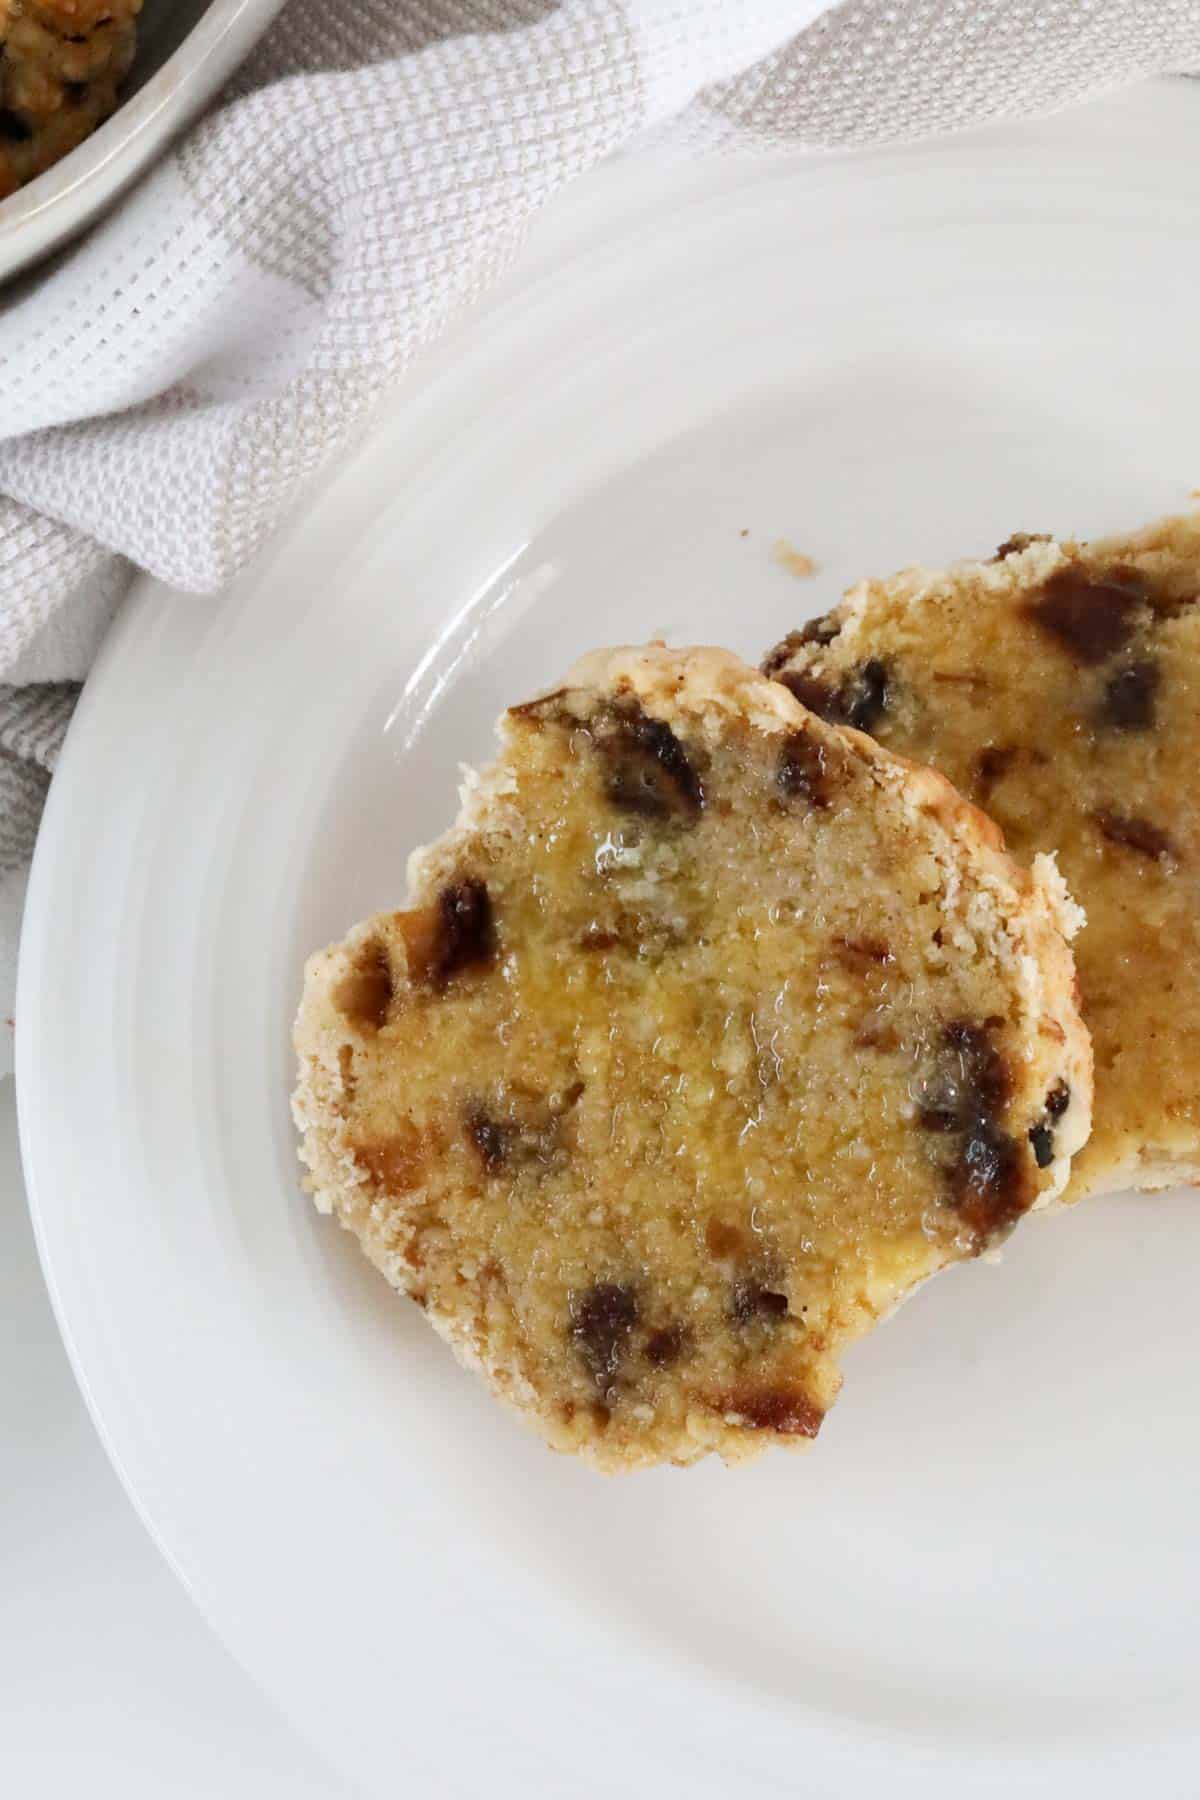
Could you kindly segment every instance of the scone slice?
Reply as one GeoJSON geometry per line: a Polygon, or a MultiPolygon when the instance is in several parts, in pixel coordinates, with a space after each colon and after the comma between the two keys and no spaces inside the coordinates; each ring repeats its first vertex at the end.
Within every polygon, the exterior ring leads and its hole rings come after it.
{"type": "Polygon", "coordinates": [[[917,568],[854,588],[836,610],[784,639],[763,666],[827,718],[853,723],[893,750],[934,765],[1001,825],[1010,851],[1025,861],[1052,850],[1088,921],[1075,944],[1085,1020],[1093,1035],[1096,1064],[1095,1129],[1076,1165],[1065,1199],[1131,1186],[1153,1188],[1200,1179],[1200,798],[1195,771],[1200,735],[1200,516],[1169,519],[1133,535],[1080,544],[1024,535],[1009,541],[991,562],[967,562],[940,572],[917,568]]]}
{"type": "Polygon", "coordinates": [[[943,781],[808,713],[782,688],[721,651],[644,648],[599,653],[577,666],[558,689],[504,715],[499,758],[466,788],[458,825],[412,861],[407,909],[377,916],[310,961],[296,1032],[301,1075],[294,1105],[316,1205],[337,1215],[392,1283],[413,1298],[458,1354],[554,1445],[612,1471],[718,1452],[729,1461],[813,1438],[839,1387],[838,1354],[931,1273],[1000,1242],[1024,1212],[1055,1197],[1090,1126],[1090,1052],[1073,1000],[1070,908],[1052,865],[1025,873],[1002,854],[994,828],[943,781]]]}

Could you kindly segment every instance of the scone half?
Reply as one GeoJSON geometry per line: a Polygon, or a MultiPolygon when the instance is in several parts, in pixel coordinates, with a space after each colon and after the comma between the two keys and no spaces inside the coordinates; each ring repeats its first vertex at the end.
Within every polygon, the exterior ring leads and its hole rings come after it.
{"type": "Polygon", "coordinates": [[[1151,1189],[1200,1179],[1200,801],[1194,767],[1200,734],[1200,514],[1170,518],[1133,534],[1084,543],[1018,535],[989,562],[963,562],[944,570],[916,568],[853,587],[839,607],[780,642],[763,667],[826,717],[856,724],[889,748],[934,766],[998,822],[1011,852],[1024,862],[1053,851],[1088,924],[1075,943],[1085,1021],[1093,1037],[1096,1063],[1095,1130],[1074,1171],[1065,1200],[1132,1186],[1151,1189]]]}
{"type": "Polygon", "coordinates": [[[471,1366],[554,1445],[611,1471],[719,1453],[729,1461],[812,1439],[837,1391],[839,1353],[931,1274],[999,1243],[1024,1213],[1058,1195],[1091,1125],[1091,1050],[1074,1001],[1073,909],[1049,861],[1026,872],[1003,854],[996,829],[941,778],[807,712],[786,690],[722,651],[649,646],[589,656],[555,690],[504,715],[497,761],[467,783],[456,827],[411,860],[408,906],[373,918],[309,962],[295,1036],[300,1071],[294,1106],[312,1193],[471,1366]]]}

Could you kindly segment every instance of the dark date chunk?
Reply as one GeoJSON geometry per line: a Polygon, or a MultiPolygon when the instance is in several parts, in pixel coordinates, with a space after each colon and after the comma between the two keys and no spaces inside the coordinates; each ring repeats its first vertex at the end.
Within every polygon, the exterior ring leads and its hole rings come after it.
{"type": "Polygon", "coordinates": [[[1017,532],[1013,534],[998,547],[991,561],[996,562],[1004,561],[1008,556],[1022,552],[1036,542],[1050,542],[1050,534],[1017,532]]]}
{"type": "Polygon", "coordinates": [[[515,1129],[510,1123],[492,1117],[477,1105],[470,1109],[467,1116],[467,1130],[487,1174],[492,1175],[499,1173],[508,1161],[510,1144],[515,1129]]]}
{"type": "Polygon", "coordinates": [[[602,1395],[607,1399],[615,1393],[617,1376],[639,1314],[637,1297],[632,1287],[622,1283],[597,1283],[572,1302],[570,1332],[576,1348],[602,1395]]]}
{"type": "Polygon", "coordinates": [[[1026,615],[1075,660],[1084,666],[1096,666],[1126,647],[1135,632],[1137,610],[1149,604],[1150,590],[1136,572],[1117,569],[1098,576],[1071,564],[1050,577],[1039,596],[1027,603],[1026,615]]]}
{"type": "Polygon", "coordinates": [[[883,967],[893,964],[894,956],[887,943],[883,939],[872,937],[848,938],[839,936],[833,939],[834,953],[845,968],[861,974],[873,965],[883,967]]]}
{"type": "Polygon", "coordinates": [[[885,664],[877,659],[870,659],[846,678],[841,691],[841,699],[846,725],[870,733],[886,709],[888,698],[888,674],[885,664]]]}
{"type": "Polygon", "coordinates": [[[886,664],[878,659],[870,659],[858,667],[848,672],[839,685],[802,672],[783,670],[776,677],[806,708],[831,723],[849,726],[869,733],[886,711],[889,695],[889,676],[886,664]]]}
{"type": "Polygon", "coordinates": [[[843,623],[836,613],[831,612],[813,619],[781,640],[763,660],[761,666],[762,673],[770,677],[777,677],[798,650],[809,645],[826,646],[839,635],[843,623]]]}
{"type": "Polygon", "coordinates": [[[507,1103],[504,1111],[477,1100],[466,1107],[465,1129],[488,1177],[530,1166],[546,1170],[560,1164],[564,1156],[563,1129],[566,1117],[583,1093],[583,1083],[576,1082],[552,1103],[543,1095],[525,1094],[507,1103]]]}
{"type": "Polygon", "coordinates": [[[829,805],[831,790],[831,774],[826,746],[816,740],[806,731],[793,731],[785,738],[776,771],[776,783],[781,792],[790,799],[798,798],[814,809],[825,809],[829,805]]]}
{"type": "Polygon", "coordinates": [[[736,1256],[742,1248],[744,1241],[744,1234],[740,1226],[715,1218],[710,1218],[705,1225],[705,1244],[710,1254],[718,1259],[725,1259],[736,1256]]]}
{"type": "Polygon", "coordinates": [[[842,723],[839,691],[836,685],[803,672],[783,669],[774,677],[809,711],[830,722],[842,723]]]}
{"type": "Polygon", "coordinates": [[[356,1144],[352,1147],[355,1160],[374,1180],[384,1192],[396,1195],[409,1192],[420,1184],[423,1172],[422,1136],[414,1126],[408,1125],[388,1136],[356,1144]]]}
{"type": "Polygon", "coordinates": [[[436,978],[443,980],[463,969],[485,965],[491,960],[494,950],[494,932],[492,906],[486,883],[476,878],[468,878],[462,882],[445,887],[437,897],[442,925],[442,942],[436,962],[436,978]]]}
{"type": "Polygon", "coordinates": [[[1123,815],[1106,808],[1095,811],[1091,816],[1104,837],[1114,844],[1130,850],[1151,860],[1161,860],[1174,855],[1174,846],[1168,834],[1152,822],[1142,817],[1123,815]]]}
{"type": "Polygon", "coordinates": [[[32,127],[20,114],[8,108],[0,107],[0,141],[12,143],[24,143],[30,141],[33,135],[32,127]]]}
{"type": "Polygon", "coordinates": [[[976,756],[974,766],[974,784],[976,793],[983,797],[989,795],[993,787],[1011,768],[1020,755],[1018,747],[1011,745],[986,745],[976,756]]]}
{"type": "Polygon", "coordinates": [[[645,1341],[644,1352],[647,1361],[657,1368],[667,1368],[678,1361],[690,1344],[690,1339],[686,1328],[678,1324],[672,1324],[652,1332],[645,1341]]]}
{"type": "Polygon", "coordinates": [[[954,1155],[946,1167],[951,1203],[980,1240],[980,1247],[1010,1227],[1029,1205],[1020,1146],[1001,1123],[1013,1087],[1007,1061],[993,1044],[989,1025],[956,1020],[944,1028],[941,1054],[918,1115],[923,1128],[955,1137],[954,1155]]]}
{"type": "Polygon", "coordinates": [[[1157,695],[1161,684],[1161,671],[1157,663],[1143,659],[1117,672],[1107,682],[1099,714],[1099,724],[1121,731],[1146,731],[1154,725],[1157,695]]]}
{"type": "Polygon", "coordinates": [[[928,1085],[919,1115],[921,1124],[928,1130],[940,1132],[966,1131],[978,1120],[1002,1112],[1011,1094],[1011,1078],[1007,1062],[995,1046],[987,1026],[959,1020],[945,1026],[942,1035],[942,1049],[936,1073],[928,1085]]]}
{"type": "Polygon", "coordinates": [[[548,722],[562,720],[565,710],[561,704],[569,690],[563,687],[526,702],[508,708],[508,716],[520,719],[536,727],[548,722]]]}
{"type": "Polygon", "coordinates": [[[609,800],[624,811],[656,819],[696,817],[706,804],[703,784],[680,740],[665,722],[651,717],[634,701],[627,700],[613,706],[596,722],[597,744],[607,763],[605,786],[609,800]]]}
{"type": "Polygon", "coordinates": [[[971,1122],[954,1169],[957,1206],[977,1229],[991,1232],[1001,1225],[1014,1221],[1025,1209],[1023,1197],[1013,1192],[1014,1184],[1019,1184],[1020,1159],[1018,1142],[986,1117],[971,1122]]]}
{"type": "Polygon", "coordinates": [[[1029,1140],[1039,1169],[1048,1168],[1054,1161],[1054,1134],[1052,1126],[1045,1121],[1032,1127],[1029,1132],[1029,1140]]]}
{"type": "Polygon", "coordinates": [[[471,968],[483,967],[490,963],[496,950],[493,910],[486,883],[472,876],[444,887],[432,904],[392,915],[396,932],[405,944],[409,976],[415,983],[436,989],[442,987],[452,976],[471,968]]]}
{"type": "Polygon", "coordinates": [[[736,1414],[752,1429],[771,1430],[781,1434],[816,1438],[823,1420],[823,1411],[802,1390],[779,1386],[734,1391],[721,1404],[721,1411],[736,1414]]]}
{"type": "Polygon", "coordinates": [[[757,1280],[746,1278],[735,1282],[732,1287],[729,1308],[729,1316],[732,1322],[740,1326],[745,1326],[757,1321],[775,1323],[788,1315],[789,1305],[787,1295],[773,1290],[757,1280]]]}
{"type": "Polygon", "coordinates": [[[342,1015],[360,1029],[378,1031],[386,1023],[394,989],[392,971],[386,947],[377,938],[363,948],[354,967],[333,990],[333,1002],[342,1015]]]}
{"type": "Polygon", "coordinates": [[[1057,1122],[1066,1112],[1070,1104],[1070,1089],[1065,1079],[1061,1079],[1048,1091],[1044,1105],[1044,1117],[1029,1130],[1029,1139],[1038,1168],[1045,1168],[1051,1165],[1054,1159],[1054,1128],[1057,1122]]]}
{"type": "Polygon", "coordinates": [[[1056,1121],[1063,1116],[1070,1106],[1071,1096],[1070,1088],[1065,1079],[1060,1078],[1048,1092],[1045,1103],[1046,1112],[1052,1120],[1056,1121]]]}

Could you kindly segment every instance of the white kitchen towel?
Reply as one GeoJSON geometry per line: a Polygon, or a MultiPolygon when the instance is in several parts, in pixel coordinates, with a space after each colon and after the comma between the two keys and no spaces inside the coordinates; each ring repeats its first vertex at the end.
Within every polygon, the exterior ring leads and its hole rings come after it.
{"type": "MultiPolygon", "coordinates": [[[[1063,105],[1142,75],[1200,69],[1200,0],[687,0],[291,0],[233,88],[111,218],[0,316],[0,870],[9,915],[79,676],[131,566],[201,593],[219,590],[263,542],[303,480],[366,422],[375,401],[512,258],[538,208],[566,183],[652,127],[665,127],[699,155],[719,147],[798,146],[823,149],[898,141],[1063,105]]],[[[0,940],[0,1017],[11,1012],[0,940]]]]}

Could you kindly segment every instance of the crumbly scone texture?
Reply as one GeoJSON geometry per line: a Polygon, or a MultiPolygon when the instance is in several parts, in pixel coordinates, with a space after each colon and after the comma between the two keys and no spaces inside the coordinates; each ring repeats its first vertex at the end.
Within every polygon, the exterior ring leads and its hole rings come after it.
{"type": "Polygon", "coordinates": [[[388,1279],[416,1301],[458,1354],[558,1447],[611,1471],[719,1453],[729,1461],[812,1439],[839,1386],[838,1354],[930,1274],[997,1244],[1025,1211],[1055,1197],[1090,1126],[1090,1047],[1074,1004],[1073,909],[1048,858],[1029,874],[1002,853],[995,828],[942,779],[806,712],[785,690],[724,652],[653,647],[599,653],[575,667],[561,687],[504,715],[499,758],[467,787],[456,828],[412,860],[408,908],[371,919],[309,962],[295,1036],[300,1072],[294,1107],[315,1201],[352,1231],[388,1279]]]}
{"type": "Polygon", "coordinates": [[[0,0],[0,201],[60,160],[114,111],[136,50],[136,24],[143,0],[0,0]]]}
{"type": "Polygon", "coordinates": [[[1167,519],[1133,535],[1079,544],[1023,535],[1002,546],[995,559],[934,572],[919,568],[853,588],[839,607],[781,642],[762,665],[828,718],[849,719],[890,748],[934,766],[1001,825],[1010,851],[1023,860],[1052,850],[1088,920],[1075,945],[1084,1010],[1095,1050],[1095,1128],[1074,1169],[1066,1200],[1129,1186],[1152,1188],[1200,1178],[1200,802],[1194,759],[1200,742],[1200,515],[1167,519]]]}

